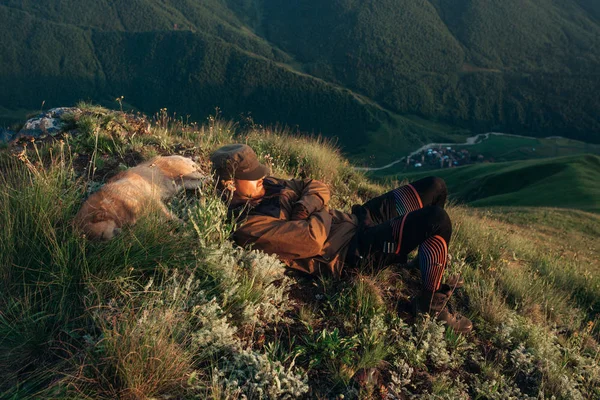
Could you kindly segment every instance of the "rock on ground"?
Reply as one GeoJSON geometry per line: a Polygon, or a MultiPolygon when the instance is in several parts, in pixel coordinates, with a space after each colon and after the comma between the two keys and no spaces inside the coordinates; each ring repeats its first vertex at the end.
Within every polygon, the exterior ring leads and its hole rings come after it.
{"type": "Polygon", "coordinates": [[[43,139],[49,136],[54,136],[63,131],[65,124],[62,118],[65,114],[77,114],[82,112],[79,108],[71,107],[60,107],[51,109],[27,121],[22,128],[16,135],[16,139],[22,138],[24,137],[36,139],[43,139]]]}

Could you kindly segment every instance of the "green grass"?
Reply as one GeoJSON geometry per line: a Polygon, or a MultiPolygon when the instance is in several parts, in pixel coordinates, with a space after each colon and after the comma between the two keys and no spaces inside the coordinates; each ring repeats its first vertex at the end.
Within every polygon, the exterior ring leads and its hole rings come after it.
{"type": "Polygon", "coordinates": [[[82,137],[28,149],[17,158],[7,151],[0,152],[0,361],[0,398],[18,399],[270,398],[380,398],[386,396],[444,398],[551,398],[596,398],[600,397],[599,254],[597,215],[575,210],[517,208],[474,209],[461,206],[447,207],[454,229],[448,273],[462,273],[467,286],[453,297],[452,306],[475,321],[475,333],[464,338],[432,320],[412,317],[406,310],[419,285],[418,272],[392,266],[372,271],[353,271],[343,280],[284,274],[284,266],[275,257],[233,246],[228,238],[234,226],[225,219],[226,209],[210,184],[198,192],[179,195],[168,206],[186,222],[176,227],[152,213],[109,243],[90,243],[73,230],[70,222],[90,189],[121,168],[158,154],[183,154],[196,157],[203,168],[208,168],[208,154],[225,143],[246,142],[255,148],[262,162],[270,162],[278,175],[320,178],[331,185],[336,206],[343,208],[387,190],[354,171],[337,149],[326,142],[299,137],[280,129],[239,129],[239,125],[213,118],[204,125],[186,124],[162,112],[146,137],[112,129],[123,115],[87,105],[84,116],[73,121],[82,131],[82,137]],[[105,161],[94,174],[87,173],[97,158],[105,161]],[[95,134],[107,138],[109,146],[96,146],[95,134]]]}
{"type": "Polygon", "coordinates": [[[550,233],[554,233],[561,231],[577,233],[592,238],[600,236],[600,216],[582,211],[570,209],[557,209],[538,207],[496,207],[489,209],[489,213],[496,219],[516,225],[527,227],[534,227],[538,230],[550,233]]]}
{"type": "Polygon", "coordinates": [[[518,207],[552,207],[569,208],[596,213],[600,212],[600,156],[590,154],[555,158],[497,163],[489,163],[417,173],[404,174],[397,177],[412,180],[434,174],[445,179],[453,198],[476,207],[503,206],[518,207]]]}
{"type": "Polygon", "coordinates": [[[476,155],[481,154],[487,159],[493,158],[497,162],[522,160],[565,156],[589,153],[596,154],[600,154],[600,146],[569,139],[561,138],[543,138],[545,139],[492,135],[489,137],[474,145],[468,146],[455,146],[456,149],[467,149],[472,154],[476,155]]]}
{"type": "MultiPolygon", "coordinates": [[[[510,328],[510,335],[523,342],[529,357],[552,360],[536,372],[545,376],[547,386],[562,393],[560,397],[569,398],[568,386],[560,383],[560,370],[568,364],[574,347],[598,357],[596,343],[584,350],[589,335],[598,330],[597,292],[600,285],[596,274],[600,267],[597,247],[589,259],[582,259],[575,253],[557,255],[560,251],[556,242],[546,240],[550,236],[540,233],[534,225],[524,229],[494,219],[493,215],[456,207],[451,214],[453,219],[458,221],[454,246],[454,255],[463,254],[470,265],[478,265],[477,269],[463,269],[473,307],[471,314],[484,330],[499,325],[510,328]],[[550,326],[556,333],[560,326],[579,326],[585,338],[572,337],[568,339],[559,335],[554,339],[542,326],[550,326]],[[555,345],[556,341],[564,346],[564,359],[560,360],[555,345]]],[[[578,232],[565,229],[557,240],[566,245],[576,243],[579,238],[578,232]]],[[[507,345],[496,336],[494,350],[507,345]]],[[[586,215],[579,215],[580,222],[586,222],[586,215]]]]}

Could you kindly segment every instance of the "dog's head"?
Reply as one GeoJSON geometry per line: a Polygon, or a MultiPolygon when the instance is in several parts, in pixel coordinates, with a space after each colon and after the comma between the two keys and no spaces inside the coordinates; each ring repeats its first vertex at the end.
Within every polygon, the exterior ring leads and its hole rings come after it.
{"type": "Polygon", "coordinates": [[[88,201],[81,208],[75,218],[75,225],[81,232],[85,234],[88,239],[95,240],[101,240],[106,241],[110,240],[120,233],[122,224],[120,222],[119,218],[113,213],[108,212],[100,207],[100,209],[96,207],[96,202],[88,201]]]}
{"type": "Polygon", "coordinates": [[[107,241],[113,238],[121,232],[121,228],[117,225],[116,221],[111,219],[95,222],[91,222],[83,226],[82,229],[85,234],[89,239],[107,241]]]}

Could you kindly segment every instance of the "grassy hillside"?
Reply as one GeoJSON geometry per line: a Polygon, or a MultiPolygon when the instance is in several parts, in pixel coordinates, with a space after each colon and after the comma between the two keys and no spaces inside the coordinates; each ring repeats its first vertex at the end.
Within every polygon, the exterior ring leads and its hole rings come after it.
{"type": "Polygon", "coordinates": [[[565,156],[589,153],[592,154],[600,155],[600,145],[596,145],[568,139],[560,138],[532,138],[494,135],[490,135],[487,139],[483,140],[479,143],[472,145],[458,146],[453,146],[456,150],[464,149],[468,150],[471,154],[480,154],[486,159],[492,159],[495,161],[512,161],[565,156]]]}
{"type": "Polygon", "coordinates": [[[416,397],[434,399],[522,399],[529,398],[588,399],[600,397],[599,339],[600,275],[597,216],[575,211],[557,210],[448,208],[454,228],[448,272],[463,274],[467,286],[454,298],[452,306],[475,321],[475,333],[464,338],[427,319],[414,319],[407,310],[418,286],[419,272],[395,265],[349,272],[341,281],[284,274],[284,267],[276,258],[233,246],[228,239],[232,227],[210,181],[201,191],[176,197],[168,207],[186,222],[176,226],[152,213],[109,243],[91,243],[74,232],[71,221],[86,196],[116,172],[158,154],[181,154],[194,157],[207,172],[209,152],[224,144],[241,141],[250,144],[279,177],[312,177],[327,182],[333,191],[332,207],[344,209],[386,190],[357,173],[332,145],[265,128],[243,129],[213,117],[204,125],[187,125],[163,113],[147,134],[134,133],[121,114],[86,105],[84,114],[67,119],[79,132],[59,141],[0,151],[0,398],[14,399],[320,398],[377,399],[416,397]]]}
{"type": "Polygon", "coordinates": [[[445,179],[454,198],[473,206],[535,206],[573,208],[591,212],[600,212],[600,157],[596,155],[582,155],[535,160],[480,164],[448,169],[400,175],[396,178],[411,180],[434,174],[445,179]]]}
{"type": "Polygon", "coordinates": [[[501,4],[463,0],[453,3],[435,0],[336,1],[327,3],[308,1],[281,2],[250,0],[209,1],[173,0],[138,0],[130,2],[55,0],[44,2],[7,0],[0,5],[0,15],[3,19],[0,68],[0,107],[11,110],[38,110],[43,101],[49,107],[73,103],[83,98],[112,106],[116,97],[123,96],[128,105],[152,114],[162,107],[200,121],[219,106],[230,119],[249,112],[259,124],[281,122],[304,131],[339,137],[339,144],[347,151],[387,158],[422,144],[436,136],[451,136],[454,132],[498,130],[538,136],[560,135],[590,142],[599,141],[600,123],[596,115],[600,104],[598,43],[600,31],[596,5],[584,0],[550,0],[506,1],[501,4]],[[446,127],[439,134],[406,116],[416,116],[446,127]]]}

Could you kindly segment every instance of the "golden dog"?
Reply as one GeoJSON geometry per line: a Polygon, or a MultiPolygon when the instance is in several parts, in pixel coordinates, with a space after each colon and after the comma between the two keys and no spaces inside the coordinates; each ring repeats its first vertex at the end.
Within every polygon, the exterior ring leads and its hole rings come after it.
{"type": "Polygon", "coordinates": [[[179,190],[200,188],[207,178],[200,170],[199,166],[193,160],[180,156],[166,156],[156,158],[138,165],[123,172],[110,179],[102,188],[87,199],[75,217],[75,224],[89,239],[109,240],[119,233],[124,225],[135,224],[136,220],[144,213],[152,209],[160,209],[169,219],[178,220],[166,207],[163,201],[175,195],[179,190]]]}

